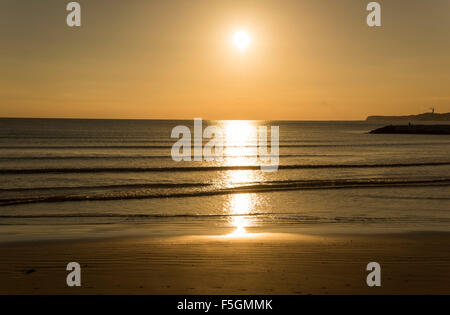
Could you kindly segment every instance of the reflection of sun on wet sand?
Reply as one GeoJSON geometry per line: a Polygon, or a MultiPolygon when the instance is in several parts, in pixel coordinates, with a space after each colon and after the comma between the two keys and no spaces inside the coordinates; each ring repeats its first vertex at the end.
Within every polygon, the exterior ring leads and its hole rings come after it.
{"type": "Polygon", "coordinates": [[[233,236],[245,236],[247,233],[246,229],[251,223],[247,217],[241,216],[246,214],[250,212],[252,201],[252,196],[248,194],[237,194],[231,196],[230,208],[229,209],[229,214],[231,214],[231,226],[235,228],[233,232],[228,235],[233,236]]]}
{"type": "Polygon", "coordinates": [[[297,241],[318,239],[316,236],[290,233],[271,233],[267,232],[255,233],[246,232],[245,228],[239,227],[230,233],[223,235],[202,235],[186,236],[178,238],[173,238],[172,241],[208,241],[231,242],[229,241],[238,242],[254,241],[273,242],[297,241]]]}

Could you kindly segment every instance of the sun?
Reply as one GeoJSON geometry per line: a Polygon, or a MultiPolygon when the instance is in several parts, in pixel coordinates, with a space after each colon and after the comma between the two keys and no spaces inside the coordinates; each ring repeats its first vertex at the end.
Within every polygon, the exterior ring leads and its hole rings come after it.
{"type": "Polygon", "coordinates": [[[232,42],[235,47],[240,51],[243,52],[247,50],[250,45],[252,41],[250,34],[245,30],[239,30],[234,33],[234,34],[232,38],[232,42]]]}

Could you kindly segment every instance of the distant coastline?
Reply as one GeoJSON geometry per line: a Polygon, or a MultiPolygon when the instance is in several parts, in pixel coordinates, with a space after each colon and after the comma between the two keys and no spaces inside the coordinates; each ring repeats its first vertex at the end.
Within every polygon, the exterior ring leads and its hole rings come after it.
{"type": "Polygon", "coordinates": [[[368,116],[366,120],[367,121],[385,121],[383,122],[390,121],[403,121],[414,122],[419,121],[423,122],[428,121],[435,121],[433,122],[442,121],[450,121],[450,113],[433,113],[429,112],[431,113],[425,113],[416,115],[396,116],[368,116]]]}

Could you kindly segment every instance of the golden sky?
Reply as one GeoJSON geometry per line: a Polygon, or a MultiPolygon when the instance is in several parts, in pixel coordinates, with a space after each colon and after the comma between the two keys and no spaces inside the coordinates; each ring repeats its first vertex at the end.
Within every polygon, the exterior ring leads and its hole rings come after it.
{"type": "Polygon", "coordinates": [[[369,28],[366,23],[368,0],[154,0],[92,0],[78,1],[82,8],[82,28],[69,28],[66,24],[66,1],[58,0],[35,1],[25,0],[1,0],[0,8],[0,117],[132,118],[145,119],[190,119],[196,117],[216,119],[358,120],[372,114],[392,115],[425,112],[433,105],[440,112],[450,111],[450,0],[398,0],[382,1],[382,28],[369,28]],[[232,43],[233,34],[239,30],[247,30],[252,42],[245,51],[238,50],[232,43]]]}

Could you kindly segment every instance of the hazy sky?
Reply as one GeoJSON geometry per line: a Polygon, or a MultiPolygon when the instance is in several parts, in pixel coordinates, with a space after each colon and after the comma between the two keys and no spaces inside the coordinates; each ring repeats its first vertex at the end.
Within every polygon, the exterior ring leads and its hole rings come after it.
{"type": "Polygon", "coordinates": [[[450,111],[450,0],[396,0],[382,1],[382,28],[369,28],[366,23],[368,0],[126,0],[92,0],[78,1],[82,8],[82,28],[69,28],[66,24],[67,0],[0,0],[0,117],[166,118],[243,119],[280,119],[307,120],[362,119],[371,114],[406,114],[423,112],[433,105],[440,112],[450,111]],[[253,41],[246,51],[241,52],[232,45],[232,35],[238,29],[246,29],[253,41]]]}

